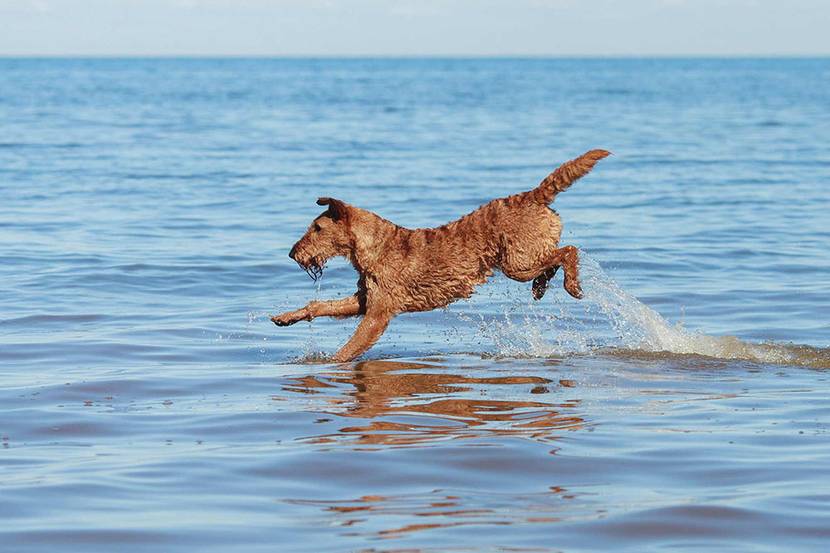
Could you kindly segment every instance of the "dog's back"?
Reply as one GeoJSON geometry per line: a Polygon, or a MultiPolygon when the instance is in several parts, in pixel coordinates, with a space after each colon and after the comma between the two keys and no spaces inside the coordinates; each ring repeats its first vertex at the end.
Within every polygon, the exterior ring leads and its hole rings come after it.
{"type": "Polygon", "coordinates": [[[445,306],[458,299],[470,297],[476,286],[486,281],[496,267],[513,280],[528,281],[537,277],[544,268],[546,257],[558,247],[562,227],[559,215],[547,205],[577,179],[589,172],[596,162],[609,154],[603,150],[593,150],[572,161],[565,163],[547,177],[533,190],[494,200],[457,220],[437,228],[411,230],[399,226],[384,243],[383,264],[378,275],[386,287],[395,291],[390,300],[399,311],[423,311],[445,306]]]}

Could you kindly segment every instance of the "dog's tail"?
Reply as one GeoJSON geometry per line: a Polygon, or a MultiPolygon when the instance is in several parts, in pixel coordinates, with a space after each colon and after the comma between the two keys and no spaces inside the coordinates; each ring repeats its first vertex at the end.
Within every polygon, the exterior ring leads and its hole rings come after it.
{"type": "Polygon", "coordinates": [[[611,154],[608,150],[596,149],[588,152],[577,158],[564,163],[551,173],[530,193],[534,201],[545,204],[550,204],[557,194],[567,189],[571,184],[591,171],[595,164],[600,160],[611,154]]]}

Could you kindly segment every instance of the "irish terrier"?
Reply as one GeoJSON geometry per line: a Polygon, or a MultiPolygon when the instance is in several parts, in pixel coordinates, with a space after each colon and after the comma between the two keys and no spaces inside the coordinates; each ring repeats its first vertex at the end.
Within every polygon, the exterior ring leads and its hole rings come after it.
{"type": "Polygon", "coordinates": [[[379,339],[393,317],[402,312],[428,311],[467,297],[497,269],[512,279],[523,282],[533,280],[532,293],[536,300],[541,299],[559,267],[564,268],[564,289],[575,298],[582,298],[578,274],[578,250],[573,246],[558,247],[562,226],[558,214],[548,206],[558,193],[589,172],[599,160],[609,155],[608,151],[596,149],[561,165],[532,190],[491,201],[466,216],[437,228],[411,230],[397,225],[371,212],[331,198],[319,198],[316,204],[328,206],[326,211],[314,219],[306,233],[292,248],[289,255],[315,280],[321,275],[326,262],[333,257],[342,256],[348,259],[359,274],[356,294],[340,300],[313,301],[302,308],[271,317],[276,326],[285,326],[322,316],[343,317],[364,315],[354,334],[331,360],[346,363],[364,353],[379,339]]]}

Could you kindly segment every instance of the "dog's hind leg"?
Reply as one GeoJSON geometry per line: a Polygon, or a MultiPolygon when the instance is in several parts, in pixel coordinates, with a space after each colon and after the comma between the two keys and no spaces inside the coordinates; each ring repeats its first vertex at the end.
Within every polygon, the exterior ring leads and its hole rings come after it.
{"type": "Polygon", "coordinates": [[[550,260],[551,261],[550,268],[557,268],[561,266],[564,270],[564,288],[571,296],[577,299],[581,299],[583,295],[579,279],[579,258],[578,249],[573,246],[564,246],[553,251],[550,260]]]}
{"type": "Polygon", "coordinates": [[[354,295],[340,300],[316,301],[310,302],[304,307],[297,310],[288,312],[272,317],[271,320],[278,326],[288,326],[304,320],[310,321],[315,318],[324,316],[339,317],[346,317],[359,315],[364,312],[363,304],[358,293],[354,295]]]}
{"type": "Polygon", "coordinates": [[[332,361],[340,363],[350,361],[357,357],[366,351],[377,342],[387,327],[392,317],[391,315],[369,311],[358,326],[354,334],[346,344],[333,356],[332,361]]]}
{"type": "Polygon", "coordinates": [[[544,255],[530,266],[518,267],[519,263],[501,264],[501,271],[508,277],[521,282],[526,282],[533,279],[533,295],[537,300],[544,295],[548,282],[553,276],[559,267],[563,268],[565,273],[564,287],[569,294],[575,298],[581,299],[583,295],[579,281],[578,252],[577,248],[573,246],[567,246],[555,249],[544,255]]]}

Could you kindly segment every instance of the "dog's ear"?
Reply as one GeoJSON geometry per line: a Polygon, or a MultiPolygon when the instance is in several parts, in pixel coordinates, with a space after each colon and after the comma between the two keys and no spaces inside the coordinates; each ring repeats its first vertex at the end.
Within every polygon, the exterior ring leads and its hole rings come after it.
{"type": "Polygon", "coordinates": [[[348,214],[348,206],[340,200],[327,197],[321,197],[317,199],[317,204],[322,206],[327,205],[333,219],[338,220],[345,219],[348,214]]]}

